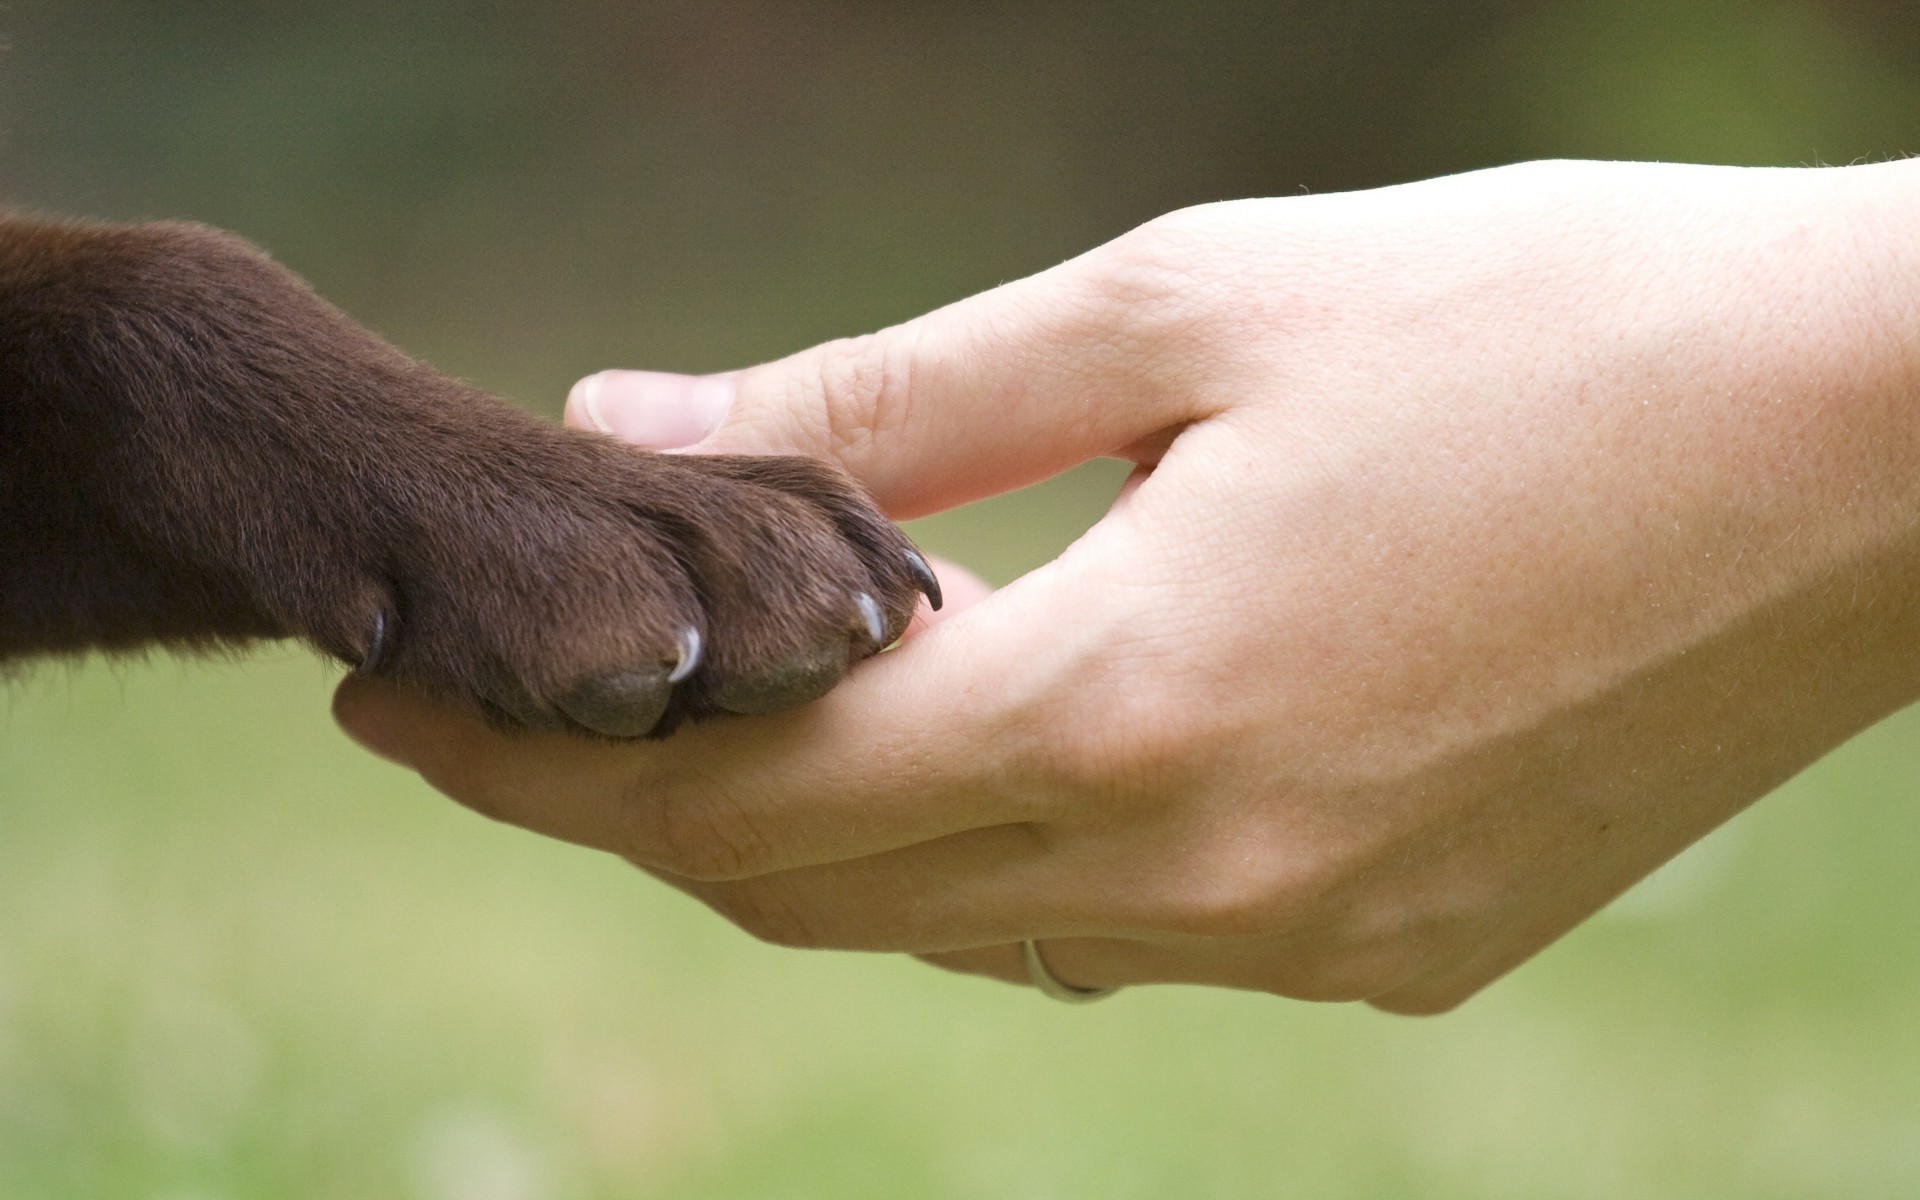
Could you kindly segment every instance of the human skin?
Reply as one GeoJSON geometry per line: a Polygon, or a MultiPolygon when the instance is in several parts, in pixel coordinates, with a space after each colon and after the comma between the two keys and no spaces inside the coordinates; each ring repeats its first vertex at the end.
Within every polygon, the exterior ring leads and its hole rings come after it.
{"type": "Polygon", "coordinates": [[[1139,465],[1109,515],[1059,558],[998,592],[949,571],[950,610],[806,709],[690,728],[661,743],[607,746],[554,735],[510,735],[373,679],[346,680],[335,709],[348,733],[483,814],[623,856],[772,943],[912,953],[948,968],[1021,981],[1020,939],[1041,939],[1053,972],[1077,986],[1196,982],[1413,1012],[1445,1011],[1551,942],[1654,868],[1842,741],[1920,696],[1920,163],[1789,170],[1593,163],[1528,164],[1365,193],[1222,203],[1172,213],[1079,258],[897,327],[721,377],[604,373],[576,387],[568,417],[662,449],[819,454],[842,462],[896,518],[922,515],[1031,482],[1099,454],[1139,465]]]}

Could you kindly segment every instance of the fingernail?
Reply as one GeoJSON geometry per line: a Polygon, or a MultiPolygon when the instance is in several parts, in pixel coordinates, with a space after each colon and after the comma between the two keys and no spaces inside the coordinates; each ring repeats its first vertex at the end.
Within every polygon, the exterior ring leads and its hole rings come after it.
{"type": "Polygon", "coordinates": [[[696,445],[720,426],[733,400],[735,389],[732,379],[645,371],[607,370],[585,377],[574,386],[568,401],[579,408],[593,428],[633,444],[659,451],[696,445]]]}

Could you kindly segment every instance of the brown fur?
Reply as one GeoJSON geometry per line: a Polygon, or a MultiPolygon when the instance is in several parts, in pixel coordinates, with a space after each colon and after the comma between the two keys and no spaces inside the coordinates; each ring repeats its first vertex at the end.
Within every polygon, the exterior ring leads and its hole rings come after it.
{"type": "Polygon", "coordinates": [[[927,578],[917,554],[841,472],[806,459],[663,457],[545,423],[409,359],[334,309],[259,251],[230,235],[192,225],[109,226],[0,218],[0,660],[154,644],[185,648],[293,636],[346,663],[474,706],[499,721],[620,736],[655,733],[718,710],[766,711],[818,696],[855,659],[899,635],[927,578]],[[691,629],[702,645],[697,671],[669,684],[691,629]],[[872,596],[885,629],[876,641],[861,610],[860,594],[872,596]]]}

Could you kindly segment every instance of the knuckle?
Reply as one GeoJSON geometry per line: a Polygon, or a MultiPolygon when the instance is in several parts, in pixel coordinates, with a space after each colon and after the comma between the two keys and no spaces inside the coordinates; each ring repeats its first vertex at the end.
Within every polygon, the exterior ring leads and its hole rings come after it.
{"type": "Polygon", "coordinates": [[[682,778],[664,792],[637,798],[628,808],[642,818],[627,854],[680,877],[698,881],[727,881],[747,878],[765,872],[770,856],[770,845],[739,806],[719,791],[682,778]]]}
{"type": "Polygon", "coordinates": [[[1106,244],[1088,258],[1108,300],[1116,307],[1116,315],[1146,328],[1185,331],[1209,315],[1221,281],[1238,278],[1248,270],[1246,241],[1254,235],[1240,204],[1220,203],[1183,208],[1154,218],[1106,244]]]}
{"type": "Polygon", "coordinates": [[[1216,823],[1188,840],[1191,847],[1182,857],[1183,869],[1171,876],[1164,902],[1168,932],[1179,936],[1264,942],[1299,939],[1307,944],[1349,944],[1353,933],[1368,926],[1354,908],[1354,865],[1343,855],[1302,845],[1298,831],[1271,818],[1247,817],[1248,810],[1267,807],[1255,802],[1238,806],[1238,813],[1223,826],[1216,823]]]}
{"type": "Polygon", "coordinates": [[[1216,880],[1203,886],[1186,888],[1168,922],[1169,931],[1183,936],[1213,938],[1253,938],[1271,934],[1279,920],[1273,896],[1257,889],[1223,886],[1216,880]]]}
{"type": "Polygon", "coordinates": [[[1163,811],[1191,791],[1213,757],[1213,734],[1192,714],[1136,698],[1122,687],[1077,687],[1028,713],[1025,736],[1011,734],[1025,776],[1042,780],[1044,789],[1062,803],[1084,810],[1097,803],[1101,811],[1114,812],[1117,806],[1150,806],[1163,811]]]}
{"type": "Polygon", "coordinates": [[[827,456],[845,463],[869,456],[878,442],[907,424],[914,377],[914,336],[895,330],[832,341],[817,351],[815,377],[806,382],[816,390],[819,408],[817,428],[825,430],[827,456]]]}
{"type": "Polygon", "coordinates": [[[1073,794],[1108,792],[1129,761],[1130,731],[1107,689],[1094,679],[1089,687],[1055,686],[1029,703],[1020,725],[1027,733],[1012,745],[1025,767],[1051,790],[1073,794]]]}
{"type": "Polygon", "coordinates": [[[1265,861],[1263,852],[1231,849],[1208,857],[1180,876],[1168,906],[1167,931],[1183,937],[1253,939],[1271,938],[1313,912],[1315,898],[1300,893],[1286,874],[1265,861]]]}
{"type": "Polygon", "coordinates": [[[1209,257],[1204,251],[1206,243],[1190,210],[1181,210],[1155,218],[1108,243],[1092,256],[1102,297],[1116,315],[1130,324],[1149,327],[1167,316],[1186,311],[1203,262],[1209,257]]]}
{"type": "Polygon", "coordinates": [[[1346,308],[1340,270],[1342,233],[1314,213],[1289,211],[1285,219],[1275,215],[1285,200],[1238,200],[1194,206],[1162,215],[1122,235],[1084,258],[1093,295],[1094,324],[1133,360],[1134,370],[1167,388],[1190,387],[1196,361],[1269,372],[1276,349],[1339,317],[1346,308]]]}

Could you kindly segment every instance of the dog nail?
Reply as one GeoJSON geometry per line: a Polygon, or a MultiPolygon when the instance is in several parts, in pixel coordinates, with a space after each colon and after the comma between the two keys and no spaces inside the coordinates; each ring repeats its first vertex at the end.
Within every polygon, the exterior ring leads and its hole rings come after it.
{"type": "Polygon", "coordinates": [[[924,593],[932,609],[938,611],[942,606],[942,594],[938,580],[927,561],[920,553],[909,548],[905,553],[908,568],[920,590],[924,593]]]}
{"type": "Polygon", "coordinates": [[[700,664],[703,653],[703,640],[698,630],[691,625],[683,629],[680,635],[680,656],[676,665],[667,677],[667,682],[671,685],[680,683],[693,674],[700,664]]]}
{"type": "Polygon", "coordinates": [[[886,626],[884,618],[875,599],[866,592],[855,593],[854,601],[863,620],[870,640],[876,646],[883,646],[886,641],[886,626]]]}
{"type": "Polygon", "coordinates": [[[376,610],[373,619],[373,631],[368,650],[354,671],[356,675],[369,675],[379,669],[387,655],[388,649],[388,620],[384,610],[376,610]]]}

